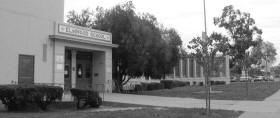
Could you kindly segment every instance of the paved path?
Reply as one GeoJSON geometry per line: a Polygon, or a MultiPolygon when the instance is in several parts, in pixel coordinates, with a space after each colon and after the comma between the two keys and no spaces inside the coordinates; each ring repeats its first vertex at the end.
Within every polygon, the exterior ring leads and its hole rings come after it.
{"type": "MultiPolygon", "coordinates": [[[[271,108],[272,107],[273,107],[277,110],[273,110],[269,112],[248,112],[248,111],[242,114],[239,118],[280,118],[280,90],[277,91],[279,92],[277,92],[271,96],[267,98],[263,101],[262,102],[262,103],[271,108]]],[[[262,106],[258,106],[260,107],[256,107],[255,109],[263,109],[262,106]]]]}
{"type": "MultiPolygon", "coordinates": [[[[211,100],[211,109],[220,109],[229,110],[244,111],[246,112],[239,117],[242,118],[280,118],[280,90],[274,94],[263,101],[247,101],[225,100],[211,100]],[[259,115],[262,114],[264,115],[259,115]]],[[[141,95],[121,94],[113,93],[111,94],[105,94],[104,99],[106,101],[125,103],[135,104],[146,105],[158,106],[169,107],[190,108],[205,108],[205,100],[199,99],[186,98],[166,97],[165,97],[141,95]]]]}

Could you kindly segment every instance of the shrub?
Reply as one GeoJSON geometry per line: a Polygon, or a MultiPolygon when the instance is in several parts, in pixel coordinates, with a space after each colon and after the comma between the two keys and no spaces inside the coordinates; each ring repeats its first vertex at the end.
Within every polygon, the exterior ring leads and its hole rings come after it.
{"type": "Polygon", "coordinates": [[[149,83],[141,83],[141,87],[142,91],[147,91],[147,88],[149,83]]]}
{"type": "Polygon", "coordinates": [[[173,80],[162,80],[159,82],[163,84],[165,89],[172,89],[174,87],[173,82],[173,80]]]}
{"type": "Polygon", "coordinates": [[[179,87],[186,86],[188,84],[189,86],[190,83],[189,82],[185,82],[176,80],[161,80],[160,83],[164,84],[164,88],[167,89],[171,89],[175,87],[179,87]]]}
{"type": "Polygon", "coordinates": [[[186,82],[186,86],[190,86],[190,82],[186,82]]]}
{"type": "Polygon", "coordinates": [[[147,84],[147,88],[148,92],[150,90],[155,90],[164,89],[164,85],[161,83],[151,82],[153,83],[149,83],[147,84]]]}
{"type": "Polygon", "coordinates": [[[214,81],[210,81],[211,86],[212,85],[215,85],[215,82],[214,81]]]}
{"type": "Polygon", "coordinates": [[[199,86],[203,86],[203,82],[199,82],[199,86]]]}
{"type": "Polygon", "coordinates": [[[174,87],[179,87],[186,86],[186,82],[180,81],[173,80],[175,81],[173,81],[174,87]]]}
{"type": "Polygon", "coordinates": [[[224,81],[211,81],[211,85],[223,85],[227,83],[224,81]]]}
{"type": "Polygon", "coordinates": [[[135,93],[137,93],[143,91],[143,90],[142,86],[137,84],[137,86],[136,84],[134,89],[135,93]]]}
{"type": "Polygon", "coordinates": [[[86,106],[95,107],[100,107],[98,106],[102,105],[102,100],[100,96],[99,97],[99,93],[93,90],[87,89],[81,89],[74,88],[70,89],[72,95],[74,96],[77,103],[76,102],[76,106],[79,110],[81,108],[85,108],[86,106]]]}
{"type": "Polygon", "coordinates": [[[196,85],[196,82],[194,81],[193,80],[192,85],[196,85]]]}
{"type": "Polygon", "coordinates": [[[42,85],[1,85],[0,88],[0,99],[4,105],[9,109],[7,110],[19,110],[20,108],[23,109],[25,108],[27,104],[34,104],[41,108],[42,110],[46,110],[47,106],[57,100],[61,100],[63,92],[63,90],[61,87],[42,85]]]}
{"type": "Polygon", "coordinates": [[[226,84],[225,81],[216,81],[216,85],[222,85],[226,84]]]}

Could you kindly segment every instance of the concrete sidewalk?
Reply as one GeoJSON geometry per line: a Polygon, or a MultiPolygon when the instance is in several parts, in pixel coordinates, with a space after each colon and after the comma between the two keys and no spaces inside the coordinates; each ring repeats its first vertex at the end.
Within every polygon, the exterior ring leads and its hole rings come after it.
{"type": "MultiPolygon", "coordinates": [[[[270,96],[263,101],[261,102],[265,105],[271,108],[273,107],[277,110],[272,110],[268,112],[250,112],[248,111],[242,114],[239,118],[280,118],[280,91],[279,89],[276,93],[270,96]]],[[[261,108],[264,106],[260,106],[255,108],[256,109],[263,109],[265,108],[261,108]]]]}
{"type": "MultiPolygon", "coordinates": [[[[121,94],[113,93],[111,94],[105,94],[104,99],[106,101],[135,104],[144,105],[160,106],[165,107],[169,107],[188,108],[205,108],[205,100],[200,99],[184,98],[169,97],[149,96],[145,95],[141,95],[121,94]]],[[[225,100],[211,100],[211,109],[216,109],[231,110],[242,111],[253,113],[276,113],[279,111],[280,107],[280,101],[276,100],[277,96],[276,94],[280,95],[280,91],[279,90],[275,95],[275,97],[270,99],[266,101],[245,101],[225,100]]]]}

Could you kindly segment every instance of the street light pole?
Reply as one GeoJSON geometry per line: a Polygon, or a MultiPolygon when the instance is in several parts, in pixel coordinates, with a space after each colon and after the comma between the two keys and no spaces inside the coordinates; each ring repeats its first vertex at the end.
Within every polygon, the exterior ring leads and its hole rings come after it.
{"type": "Polygon", "coordinates": [[[245,50],[245,54],[244,59],[245,57],[244,61],[244,65],[243,63],[245,72],[246,86],[246,99],[248,99],[248,89],[249,91],[248,84],[249,79],[248,76],[248,72],[247,68],[246,64],[247,66],[247,61],[246,61],[248,57],[247,56],[247,50],[245,50]]]}
{"type": "Polygon", "coordinates": [[[268,55],[266,54],[265,58],[266,64],[266,80],[268,80],[268,71],[267,58],[268,55]]]}
{"type": "Polygon", "coordinates": [[[207,30],[206,17],[206,13],[205,0],[203,0],[204,12],[204,23],[205,33],[207,36],[207,30]]]}
{"type": "Polygon", "coordinates": [[[204,64],[205,62],[204,67],[205,71],[206,71],[204,75],[205,75],[205,77],[206,81],[205,79],[206,84],[205,82],[206,88],[205,86],[207,93],[206,91],[207,96],[206,101],[206,114],[207,118],[210,116],[210,91],[209,72],[210,71],[209,66],[209,57],[207,49],[207,44],[208,40],[207,33],[206,15],[206,13],[205,0],[203,0],[204,14],[204,29],[205,27],[204,31],[205,30],[204,34],[204,38],[203,40],[205,41],[206,47],[203,48],[206,48],[204,52],[205,52],[205,57],[203,58],[205,58],[204,62],[205,60],[204,64]]]}

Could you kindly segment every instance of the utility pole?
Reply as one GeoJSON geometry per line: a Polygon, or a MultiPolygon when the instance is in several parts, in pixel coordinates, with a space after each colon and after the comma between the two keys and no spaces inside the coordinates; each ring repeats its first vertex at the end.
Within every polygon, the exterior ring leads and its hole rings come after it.
{"type": "Polygon", "coordinates": [[[204,27],[205,32],[204,32],[202,37],[205,39],[202,39],[206,42],[203,42],[207,45],[205,46],[204,47],[204,54],[205,52],[203,59],[204,57],[204,70],[207,72],[204,72],[205,80],[205,84],[206,88],[205,86],[207,96],[206,99],[206,114],[207,118],[209,118],[210,114],[210,91],[211,87],[210,89],[209,73],[210,69],[209,68],[209,56],[207,46],[208,40],[209,40],[207,36],[207,30],[206,17],[206,13],[205,0],[203,0],[204,14],[204,27]]]}
{"type": "Polygon", "coordinates": [[[248,76],[248,72],[247,68],[246,64],[247,66],[247,61],[246,61],[248,57],[247,58],[247,53],[245,50],[245,57],[244,55],[245,60],[244,58],[244,65],[243,63],[245,72],[246,86],[246,99],[248,99],[248,89],[249,91],[248,84],[249,79],[248,76]]]}
{"type": "Polygon", "coordinates": [[[266,80],[268,80],[268,70],[267,57],[268,56],[266,52],[265,58],[266,64],[266,80]]]}

